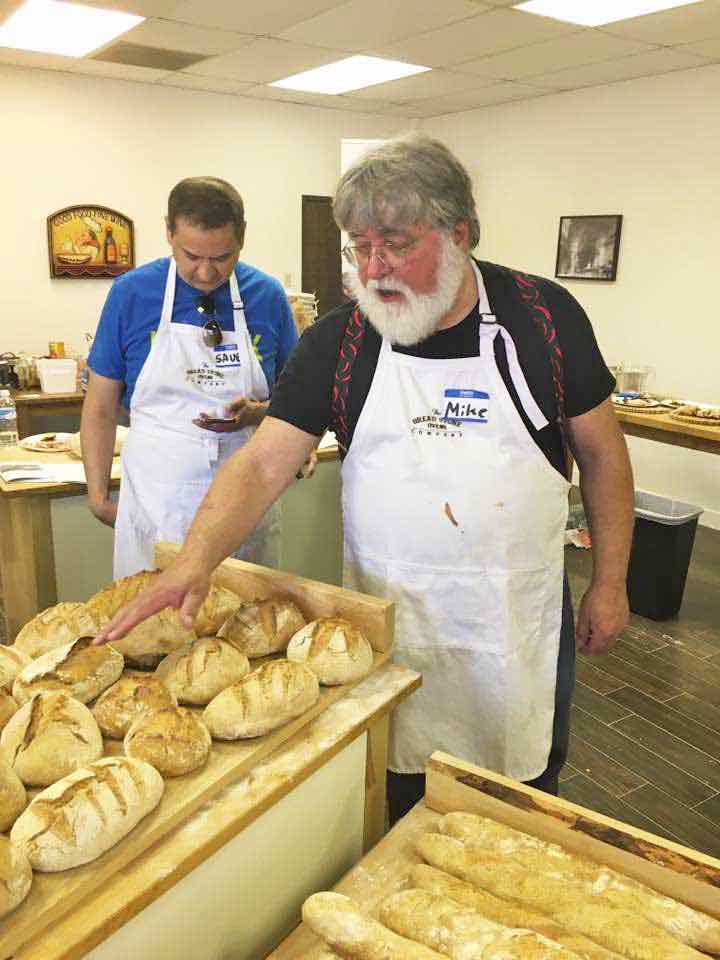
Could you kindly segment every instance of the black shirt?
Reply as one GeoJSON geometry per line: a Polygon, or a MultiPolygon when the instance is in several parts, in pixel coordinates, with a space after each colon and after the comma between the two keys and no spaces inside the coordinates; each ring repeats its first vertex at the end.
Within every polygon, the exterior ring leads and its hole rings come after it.
{"type": "MultiPolygon", "coordinates": [[[[538,432],[533,428],[521,407],[509,375],[502,338],[495,340],[495,355],[501,375],[530,434],[557,470],[565,474],[562,440],[556,421],[557,413],[548,346],[528,308],[521,300],[511,270],[488,262],[478,261],[492,310],[498,321],[512,336],[521,366],[533,396],[549,422],[548,426],[538,432]]],[[[287,422],[308,433],[320,436],[330,424],[332,391],[339,353],[347,322],[356,303],[349,301],[326,315],[306,330],[289,358],[272,394],[269,415],[287,422]]],[[[608,397],[614,386],[614,380],[602,358],[589,321],[583,309],[565,288],[544,278],[534,278],[551,313],[564,359],[563,376],[565,391],[566,416],[570,418],[588,412],[608,397]]],[[[392,346],[394,351],[430,359],[454,359],[479,355],[479,315],[477,306],[461,322],[410,347],[392,346]]],[[[350,441],[369,391],[379,356],[381,337],[368,322],[360,351],[353,366],[348,404],[350,441]]]]}

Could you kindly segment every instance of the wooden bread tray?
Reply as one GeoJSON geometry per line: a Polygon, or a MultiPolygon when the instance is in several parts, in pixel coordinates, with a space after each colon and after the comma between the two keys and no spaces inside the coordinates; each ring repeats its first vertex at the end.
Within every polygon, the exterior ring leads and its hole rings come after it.
{"type": "MultiPolygon", "coordinates": [[[[468,763],[440,752],[433,754],[426,765],[426,797],[385,836],[334,888],[352,899],[366,912],[376,917],[380,903],[392,893],[407,887],[410,868],[423,861],[414,848],[415,838],[421,833],[435,830],[442,815],[455,810],[480,814],[545,840],[561,844],[565,849],[626,874],[669,896],[714,917],[720,918],[720,860],[661,838],[468,763]]],[[[302,923],[271,954],[267,960],[325,960],[330,955],[322,942],[302,923]]]]}
{"type": "MultiPolygon", "coordinates": [[[[209,759],[205,767],[189,775],[165,780],[165,791],[160,805],[125,838],[101,857],[81,867],[57,873],[35,873],[30,894],[20,907],[0,922],[0,960],[7,960],[24,944],[93,895],[107,879],[119,871],[181,823],[227,785],[245,776],[261,761],[328,707],[343,698],[358,682],[336,687],[321,687],[319,701],[306,713],[266,736],[244,741],[225,742],[213,741],[209,759]]],[[[365,633],[374,650],[374,671],[390,659],[394,628],[394,608],[392,603],[334,586],[230,558],[221,564],[213,576],[216,583],[234,591],[244,599],[284,596],[295,599],[308,620],[324,616],[344,616],[365,633]]],[[[159,544],[156,549],[156,565],[162,569],[169,565],[179,548],[169,544],[159,544]]],[[[122,754],[122,741],[105,740],[105,755],[122,754]]]]}

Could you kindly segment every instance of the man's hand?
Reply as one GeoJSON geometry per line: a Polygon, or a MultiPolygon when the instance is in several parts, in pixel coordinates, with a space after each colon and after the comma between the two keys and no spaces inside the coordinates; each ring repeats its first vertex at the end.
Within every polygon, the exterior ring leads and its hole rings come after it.
{"type": "Polygon", "coordinates": [[[202,566],[178,559],[133,601],[124,606],[108,624],[98,634],[92,642],[97,645],[118,640],[125,636],[132,628],[156,612],[169,606],[179,609],[181,620],[187,629],[192,629],[195,617],[210,588],[210,578],[202,566]]]}
{"type": "Polygon", "coordinates": [[[576,622],[575,637],[577,649],[596,655],[604,653],[611,649],[620,634],[627,624],[629,612],[627,594],[625,585],[614,587],[601,587],[590,585],[582,600],[576,622]]]}
{"type": "Polygon", "coordinates": [[[225,410],[226,419],[212,417],[205,413],[201,413],[199,417],[193,420],[194,424],[204,429],[218,433],[234,432],[250,426],[257,426],[262,422],[268,407],[268,401],[259,401],[244,397],[240,397],[228,404],[225,410]]]}
{"type": "Polygon", "coordinates": [[[94,516],[104,524],[113,527],[115,526],[118,506],[116,502],[106,497],[102,500],[98,501],[92,501],[89,503],[90,509],[94,516]]]}
{"type": "Polygon", "coordinates": [[[310,479],[315,473],[318,461],[318,457],[317,453],[314,449],[309,455],[307,459],[296,475],[296,479],[310,479]]]}

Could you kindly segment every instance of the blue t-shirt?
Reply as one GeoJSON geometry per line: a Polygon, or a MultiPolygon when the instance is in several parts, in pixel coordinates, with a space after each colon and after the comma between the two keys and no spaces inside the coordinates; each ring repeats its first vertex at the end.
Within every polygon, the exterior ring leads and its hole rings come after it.
{"type": "MultiPolygon", "coordinates": [[[[125,274],[114,281],[103,308],[88,360],[89,367],[99,375],[124,382],[123,404],[128,409],[137,379],[150,350],[152,336],[159,325],[170,258],[161,258],[125,274]]],[[[297,334],[292,314],[282,286],[276,279],[240,261],[235,270],[250,337],[271,390],[297,340],[297,334]]],[[[177,275],[172,322],[203,326],[207,319],[197,310],[197,301],[202,294],[177,275]]],[[[229,282],[215,290],[216,317],[223,330],[233,331],[233,317],[229,282]]]]}

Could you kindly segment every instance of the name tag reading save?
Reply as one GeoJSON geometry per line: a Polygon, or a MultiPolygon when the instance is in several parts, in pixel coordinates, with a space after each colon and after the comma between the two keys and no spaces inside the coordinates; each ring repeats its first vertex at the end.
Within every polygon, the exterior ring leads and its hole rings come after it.
{"type": "Polygon", "coordinates": [[[242,364],[242,360],[240,352],[236,343],[222,344],[214,347],[215,367],[220,368],[240,367],[242,364]]]}
{"type": "Polygon", "coordinates": [[[443,419],[457,421],[481,423],[488,423],[489,394],[483,391],[449,388],[444,391],[443,419]]]}

